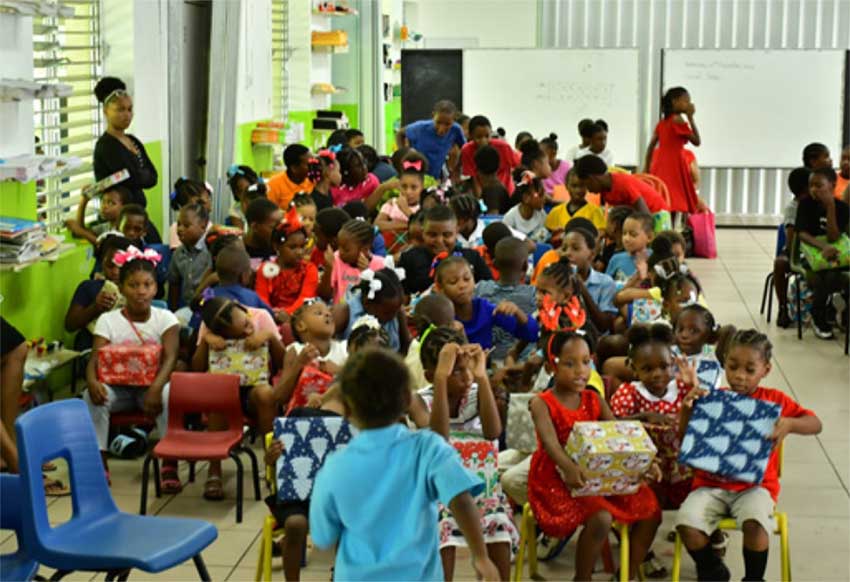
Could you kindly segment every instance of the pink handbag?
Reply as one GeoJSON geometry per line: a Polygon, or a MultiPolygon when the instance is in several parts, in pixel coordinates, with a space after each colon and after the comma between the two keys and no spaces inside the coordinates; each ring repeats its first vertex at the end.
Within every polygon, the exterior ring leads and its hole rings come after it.
{"type": "Polygon", "coordinates": [[[713,259],[717,257],[717,251],[715,227],[715,217],[713,213],[709,212],[690,214],[688,218],[688,223],[693,235],[693,254],[697,257],[713,259]]]}

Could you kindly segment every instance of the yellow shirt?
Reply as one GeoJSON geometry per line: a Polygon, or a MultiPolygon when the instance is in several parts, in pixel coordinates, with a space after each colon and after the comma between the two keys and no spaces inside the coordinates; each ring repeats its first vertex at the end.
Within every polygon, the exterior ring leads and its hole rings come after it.
{"type": "Polygon", "coordinates": [[[600,232],[605,228],[606,222],[604,213],[600,207],[588,202],[572,215],[568,211],[566,202],[553,208],[548,215],[545,222],[545,227],[551,231],[564,229],[566,225],[572,218],[579,217],[585,218],[591,221],[600,232]]]}

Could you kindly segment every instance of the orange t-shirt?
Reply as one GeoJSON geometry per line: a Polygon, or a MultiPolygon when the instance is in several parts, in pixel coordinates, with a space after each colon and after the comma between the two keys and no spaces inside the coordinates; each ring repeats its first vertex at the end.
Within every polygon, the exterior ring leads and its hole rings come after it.
{"type": "Polygon", "coordinates": [[[306,178],[300,183],[294,183],[289,177],[286,171],[284,171],[270,179],[267,184],[267,197],[282,209],[286,210],[297,192],[304,192],[308,193],[312,192],[314,185],[310,180],[306,178]]]}
{"type": "Polygon", "coordinates": [[[850,179],[844,178],[838,172],[834,193],[835,199],[842,199],[843,193],[850,183],[850,179]]]}

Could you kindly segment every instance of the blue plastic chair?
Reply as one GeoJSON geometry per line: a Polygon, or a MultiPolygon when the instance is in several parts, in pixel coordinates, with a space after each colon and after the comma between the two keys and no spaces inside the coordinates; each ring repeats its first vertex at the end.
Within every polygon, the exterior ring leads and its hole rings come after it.
{"type": "Polygon", "coordinates": [[[21,520],[21,481],[19,475],[5,474],[0,474],[0,529],[15,531],[18,541],[18,549],[14,553],[0,555],[0,573],[4,580],[32,580],[38,569],[38,563],[29,556],[23,546],[21,520]]]}
{"type": "Polygon", "coordinates": [[[22,508],[23,545],[34,560],[43,565],[58,570],[52,579],[56,580],[73,571],[107,572],[107,579],[125,580],[132,568],[155,573],[171,568],[192,557],[201,580],[211,580],[200,553],[217,538],[217,528],[201,520],[133,515],[119,511],[110,493],[94,430],[86,405],[78,398],[41,405],[19,417],[15,424],[17,434],[21,469],[21,493],[18,503],[22,508]],[[63,457],[69,466],[73,514],[68,522],[52,528],[49,524],[41,468],[44,461],[63,457]]]}

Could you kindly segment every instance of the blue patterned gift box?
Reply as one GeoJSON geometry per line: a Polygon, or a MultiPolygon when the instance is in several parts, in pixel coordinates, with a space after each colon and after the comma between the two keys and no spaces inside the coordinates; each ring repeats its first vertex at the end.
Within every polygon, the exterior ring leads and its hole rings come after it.
{"type": "Polygon", "coordinates": [[[767,402],[725,390],[716,390],[696,401],[680,450],[679,462],[708,472],[741,482],[758,483],[762,481],[773,445],[769,438],[780,415],[781,408],[778,404],[767,402]]]}
{"type": "Polygon", "coordinates": [[[316,474],[330,454],[345,447],[357,433],[357,429],[342,417],[323,417],[297,418],[284,417],[274,419],[274,437],[283,443],[283,452],[277,463],[276,471],[278,496],[279,501],[304,501],[309,499],[316,474]]]}

